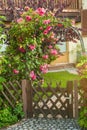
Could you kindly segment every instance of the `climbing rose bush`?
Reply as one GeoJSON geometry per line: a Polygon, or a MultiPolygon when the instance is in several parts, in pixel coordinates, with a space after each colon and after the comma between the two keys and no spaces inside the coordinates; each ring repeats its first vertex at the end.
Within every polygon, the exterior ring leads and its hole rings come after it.
{"type": "MultiPolygon", "coordinates": [[[[43,73],[47,73],[48,71],[48,65],[49,63],[57,58],[59,54],[58,41],[59,39],[55,36],[57,35],[53,32],[53,28],[56,26],[59,26],[60,21],[55,17],[53,13],[43,8],[39,8],[35,10],[31,9],[33,8],[25,7],[25,11],[21,13],[21,17],[12,22],[11,26],[8,33],[9,37],[8,42],[8,46],[5,53],[4,59],[5,59],[2,63],[3,67],[2,68],[2,75],[8,79],[8,80],[14,78],[19,79],[23,79],[40,80],[43,73]]],[[[66,27],[65,23],[64,24],[66,27]]]]}
{"type": "Polygon", "coordinates": [[[81,78],[87,78],[87,55],[85,54],[81,56],[76,66],[79,74],[81,78]]]}

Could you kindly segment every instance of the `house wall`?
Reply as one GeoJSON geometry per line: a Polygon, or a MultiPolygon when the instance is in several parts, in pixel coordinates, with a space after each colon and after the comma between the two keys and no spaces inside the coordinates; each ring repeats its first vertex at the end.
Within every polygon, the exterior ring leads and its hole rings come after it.
{"type": "MultiPolygon", "coordinates": [[[[75,63],[77,60],[79,56],[78,57],[78,52],[81,51],[81,44],[79,40],[77,44],[71,44],[73,43],[69,42],[69,63],[75,63]]],[[[87,55],[87,34],[85,37],[83,34],[82,38],[83,38],[85,50],[85,51],[87,55]]],[[[83,11],[85,9],[87,9],[87,0],[82,0],[82,7],[83,11]]],[[[81,23],[77,24],[76,23],[76,27],[82,28],[81,27],[81,23]]],[[[87,22],[86,20],[85,22],[87,22]]],[[[81,22],[82,22],[82,21],[81,20],[81,22]]]]}
{"type": "MultiPolygon", "coordinates": [[[[82,53],[81,42],[82,41],[77,41],[77,43],[69,42],[69,63],[76,63],[80,55],[78,54],[81,53],[82,53]]],[[[83,36],[81,35],[83,40],[86,53],[87,53],[87,36],[83,36]]],[[[81,28],[81,23],[77,24],[76,23],[76,27],[81,28]]]]}
{"type": "MultiPolygon", "coordinates": [[[[60,63],[76,63],[78,59],[81,55],[82,54],[81,41],[79,40],[78,39],[77,43],[71,42],[66,43],[66,47],[67,45],[66,50],[67,48],[66,53],[62,53],[65,55],[59,57],[54,61],[51,63],[52,66],[57,65],[60,63]]],[[[84,45],[86,53],[87,53],[87,36],[83,36],[81,35],[83,39],[84,43],[84,45]]],[[[81,28],[81,23],[77,24],[75,26],[79,28],[81,28]]]]}
{"type": "Polygon", "coordinates": [[[87,9],[87,0],[82,0],[82,7],[83,9],[87,9]]]}
{"type": "Polygon", "coordinates": [[[77,55],[78,47],[80,51],[81,49],[79,42],[79,40],[77,43],[69,42],[69,59],[68,63],[76,63],[77,59],[77,55]]]}
{"type": "MultiPolygon", "coordinates": [[[[68,45],[67,51],[64,55],[66,56],[63,56],[53,62],[52,61],[52,65],[57,65],[59,63],[76,63],[79,57],[81,52],[82,52],[81,48],[81,44],[80,41],[77,41],[77,43],[69,42],[68,45]]],[[[87,53],[87,36],[82,36],[84,43],[84,45],[86,53],[87,53]]],[[[87,9],[87,0],[82,0],[80,2],[82,1],[82,7],[83,11],[85,9],[87,9]]],[[[77,24],[74,26],[81,28],[81,23],[77,24]]]]}

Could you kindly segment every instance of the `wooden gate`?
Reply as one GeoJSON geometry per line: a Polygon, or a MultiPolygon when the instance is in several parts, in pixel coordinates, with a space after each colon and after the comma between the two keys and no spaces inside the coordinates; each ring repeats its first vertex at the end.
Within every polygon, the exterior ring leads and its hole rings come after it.
{"type": "Polygon", "coordinates": [[[26,114],[26,117],[47,117],[52,118],[50,117],[57,118],[73,118],[73,88],[72,90],[73,86],[73,82],[72,81],[67,83],[67,87],[65,88],[61,88],[61,85],[59,84],[56,85],[56,88],[52,88],[52,86],[53,85],[49,84],[45,87],[41,86],[41,84],[40,84],[36,87],[31,87],[31,85],[29,85],[29,81],[23,80],[22,85],[23,85],[22,89],[23,93],[23,102],[25,102],[24,106],[24,110],[26,114]],[[27,96],[26,94],[27,91],[27,96]]]}
{"type": "Polygon", "coordinates": [[[66,118],[70,118],[75,117],[73,118],[78,118],[79,112],[82,107],[85,106],[87,107],[87,78],[85,78],[78,81],[68,81],[67,84],[66,88],[61,88],[61,84],[59,82],[54,89],[52,86],[52,84],[49,84],[45,87],[44,87],[40,84],[36,87],[37,86],[32,87],[30,82],[27,80],[23,80],[22,83],[22,85],[20,81],[11,81],[2,83],[3,89],[1,90],[0,91],[0,108],[1,110],[2,106],[9,107],[9,105],[14,108],[17,102],[22,102],[22,98],[23,99],[23,103],[25,115],[27,117],[40,117],[38,116],[45,117],[66,118]],[[22,91],[22,95],[21,97],[21,93],[22,91]]]}

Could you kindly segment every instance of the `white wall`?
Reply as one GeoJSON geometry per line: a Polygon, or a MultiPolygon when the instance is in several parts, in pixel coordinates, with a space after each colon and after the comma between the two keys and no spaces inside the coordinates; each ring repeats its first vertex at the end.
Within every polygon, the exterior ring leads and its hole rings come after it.
{"type": "MultiPolygon", "coordinates": [[[[82,52],[81,44],[79,40],[77,43],[69,42],[69,63],[76,63],[77,59],[78,59],[78,55],[79,53],[77,52],[82,52]]],[[[87,37],[82,37],[84,42],[84,46],[87,54],[87,37]]],[[[81,23],[80,23],[75,26],[81,28],[81,23]]]]}
{"type": "Polygon", "coordinates": [[[78,56],[77,58],[78,52],[81,52],[81,45],[79,40],[77,43],[69,42],[69,63],[76,63],[78,56]]]}
{"type": "Polygon", "coordinates": [[[82,7],[83,9],[87,9],[87,0],[82,0],[82,7]]]}
{"type": "Polygon", "coordinates": [[[87,37],[83,37],[85,48],[87,54],[87,37]]]}

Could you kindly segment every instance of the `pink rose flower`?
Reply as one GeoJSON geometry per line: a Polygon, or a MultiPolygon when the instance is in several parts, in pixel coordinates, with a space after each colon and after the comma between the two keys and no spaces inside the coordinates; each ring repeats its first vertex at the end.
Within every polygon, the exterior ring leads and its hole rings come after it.
{"type": "Polygon", "coordinates": [[[30,9],[28,6],[25,6],[24,10],[27,11],[30,9]]]}
{"type": "Polygon", "coordinates": [[[27,51],[22,47],[20,47],[18,48],[20,52],[25,53],[27,51]]]}
{"type": "Polygon", "coordinates": [[[52,35],[49,37],[53,39],[55,37],[52,35]]]}
{"type": "Polygon", "coordinates": [[[41,30],[43,30],[43,27],[38,28],[41,30]]]}
{"type": "Polygon", "coordinates": [[[48,30],[44,30],[43,33],[45,35],[49,34],[48,33],[48,30]]]}
{"type": "Polygon", "coordinates": [[[53,55],[57,55],[58,53],[56,49],[51,49],[50,53],[53,55]]]}
{"type": "Polygon", "coordinates": [[[50,26],[48,26],[47,29],[49,31],[53,28],[50,26]]]}
{"type": "Polygon", "coordinates": [[[40,71],[41,69],[42,73],[47,73],[48,71],[48,66],[49,65],[45,64],[40,66],[40,71]]]}
{"type": "Polygon", "coordinates": [[[39,8],[36,10],[36,14],[37,13],[41,16],[43,16],[45,14],[46,10],[43,8],[39,8]]]}
{"type": "Polygon", "coordinates": [[[31,79],[34,80],[36,79],[36,75],[34,71],[31,71],[30,74],[31,79]]]}
{"type": "Polygon", "coordinates": [[[58,27],[60,28],[64,26],[63,25],[62,23],[58,23],[58,27]]]}
{"type": "Polygon", "coordinates": [[[48,32],[53,28],[50,26],[49,26],[44,30],[43,34],[45,35],[49,33],[48,32]]]}
{"type": "Polygon", "coordinates": [[[18,70],[14,69],[13,72],[14,74],[18,74],[20,72],[18,70]]]}
{"type": "Polygon", "coordinates": [[[17,18],[17,23],[20,23],[24,21],[23,18],[19,18],[18,20],[17,18]]]}
{"type": "Polygon", "coordinates": [[[34,45],[29,45],[29,49],[33,51],[34,50],[36,46],[34,45]]]}
{"type": "Polygon", "coordinates": [[[42,58],[44,59],[48,59],[48,55],[43,55],[42,58]]]}
{"type": "Polygon", "coordinates": [[[27,14],[26,19],[27,21],[31,21],[32,20],[31,16],[28,16],[27,14]]]}
{"type": "Polygon", "coordinates": [[[46,20],[44,20],[43,23],[45,24],[49,24],[50,23],[50,19],[46,20]]]}
{"type": "Polygon", "coordinates": [[[52,45],[49,45],[48,48],[51,49],[52,49],[52,45]]]}

